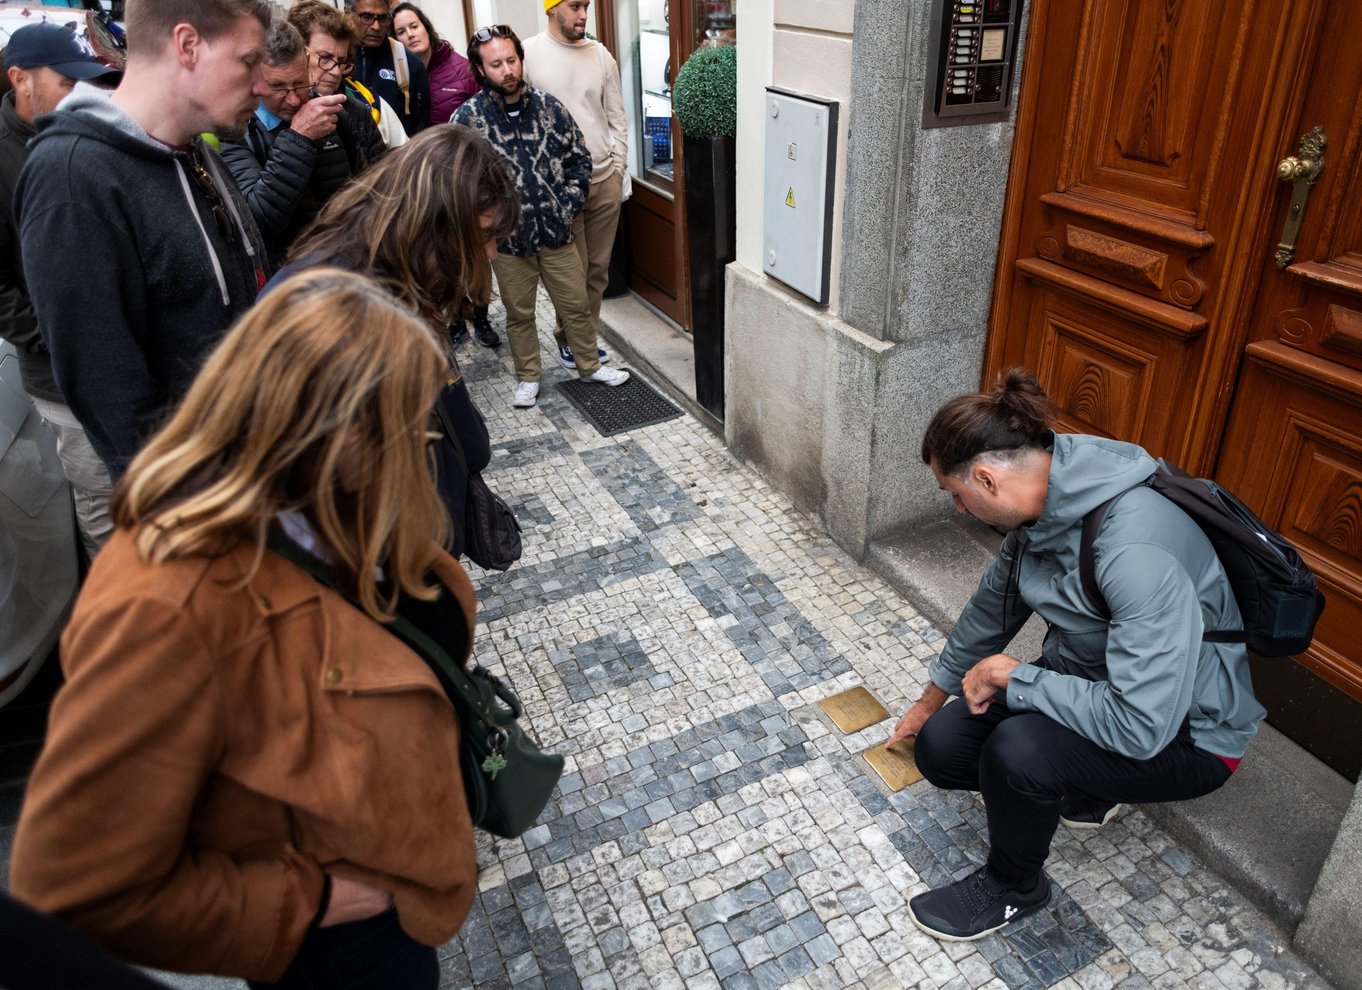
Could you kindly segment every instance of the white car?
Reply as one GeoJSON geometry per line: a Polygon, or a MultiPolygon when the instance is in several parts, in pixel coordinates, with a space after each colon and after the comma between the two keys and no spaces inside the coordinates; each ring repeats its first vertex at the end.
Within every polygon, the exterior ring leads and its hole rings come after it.
{"type": "Polygon", "coordinates": [[[78,585],[77,533],[70,489],[57,458],[55,438],[43,423],[21,383],[17,358],[12,344],[0,340],[0,707],[14,699],[35,675],[52,650],[70,613],[78,585]]]}
{"type": "Polygon", "coordinates": [[[0,0],[0,49],[7,45],[9,37],[15,30],[28,24],[49,21],[72,27],[78,36],[86,42],[93,53],[103,62],[121,70],[127,61],[121,25],[111,26],[106,22],[105,15],[85,8],[79,4],[72,6],[33,4],[0,0]]]}

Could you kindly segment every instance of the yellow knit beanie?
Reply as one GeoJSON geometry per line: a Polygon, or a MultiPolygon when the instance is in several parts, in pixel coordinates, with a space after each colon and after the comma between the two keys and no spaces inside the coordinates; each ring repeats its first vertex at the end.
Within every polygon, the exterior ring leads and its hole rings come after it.
{"type": "Polygon", "coordinates": [[[560,0],[544,0],[544,8],[546,13],[562,1],[560,0]]]}

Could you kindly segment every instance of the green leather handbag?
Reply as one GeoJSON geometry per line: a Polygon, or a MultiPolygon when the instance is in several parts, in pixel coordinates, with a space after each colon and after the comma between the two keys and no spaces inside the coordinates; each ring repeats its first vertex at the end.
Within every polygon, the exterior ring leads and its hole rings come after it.
{"type": "Polygon", "coordinates": [[[501,838],[515,838],[532,827],[551,797],[564,770],[564,757],[542,751],[518,723],[524,709],[509,685],[478,664],[466,672],[420,629],[398,616],[387,627],[427,660],[458,712],[461,728],[461,769],[473,825],[501,838]]]}
{"type": "MultiPolygon", "coordinates": [[[[519,723],[524,708],[508,684],[478,664],[467,672],[436,641],[404,617],[396,615],[383,627],[401,640],[429,664],[453,704],[460,723],[460,755],[462,776],[473,826],[502,838],[514,838],[531,828],[551,798],[564,769],[564,757],[542,751],[519,723]]],[[[267,548],[311,573],[320,582],[335,589],[336,583],[326,565],[277,530],[269,531],[267,548]]]]}

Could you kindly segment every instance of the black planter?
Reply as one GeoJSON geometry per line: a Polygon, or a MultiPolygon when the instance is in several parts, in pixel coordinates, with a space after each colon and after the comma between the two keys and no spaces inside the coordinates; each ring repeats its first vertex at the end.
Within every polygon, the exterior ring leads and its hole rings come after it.
{"type": "Polygon", "coordinates": [[[687,230],[690,264],[691,308],[695,355],[697,402],[721,421],[724,416],[724,268],[735,259],[735,142],[733,137],[699,138],[684,137],[684,175],[687,230]]]}

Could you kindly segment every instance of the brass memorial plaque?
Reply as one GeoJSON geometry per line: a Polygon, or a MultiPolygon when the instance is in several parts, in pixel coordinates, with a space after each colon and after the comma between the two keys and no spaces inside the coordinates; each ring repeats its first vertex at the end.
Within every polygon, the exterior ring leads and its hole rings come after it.
{"type": "Polygon", "coordinates": [[[869,748],[862,755],[889,788],[896,792],[924,777],[916,765],[913,754],[914,741],[910,739],[898,743],[886,750],[881,742],[869,748]]]}
{"type": "Polygon", "coordinates": [[[843,734],[850,734],[872,725],[888,716],[888,710],[863,686],[859,686],[824,699],[819,704],[843,734]]]}

